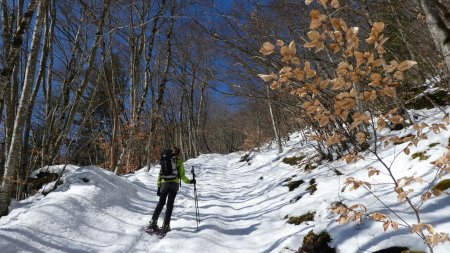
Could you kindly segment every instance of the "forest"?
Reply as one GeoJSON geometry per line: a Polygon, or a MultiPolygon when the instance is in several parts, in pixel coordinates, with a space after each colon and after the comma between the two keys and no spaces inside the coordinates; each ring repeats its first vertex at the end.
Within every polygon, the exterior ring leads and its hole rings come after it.
{"type": "MultiPolygon", "coordinates": [[[[402,151],[406,154],[424,138],[425,129],[436,132],[445,130],[449,120],[445,107],[450,103],[450,0],[252,0],[248,1],[188,0],[1,0],[0,65],[0,179],[0,215],[7,215],[11,199],[22,200],[33,194],[33,183],[30,174],[40,168],[58,164],[95,165],[119,175],[128,174],[157,163],[162,149],[176,146],[181,148],[184,160],[212,153],[226,154],[242,150],[251,151],[268,142],[273,143],[281,153],[291,133],[298,132],[311,143],[322,159],[330,161],[344,159],[348,162],[357,161],[359,152],[371,151],[384,165],[384,169],[392,176],[401,199],[408,201],[408,196],[378,153],[383,143],[409,143],[402,151]],[[415,121],[411,110],[437,108],[447,115],[441,121],[432,125],[415,121]],[[378,131],[386,127],[396,131],[412,125],[416,132],[406,137],[381,137],[378,131]]],[[[440,168],[439,174],[448,171],[448,154],[434,164],[440,168]]],[[[359,188],[366,183],[355,179],[346,179],[347,187],[359,188]]],[[[349,212],[337,210],[344,220],[350,220],[349,212]]],[[[369,168],[369,176],[379,173],[379,169],[369,168]]],[[[416,231],[422,239],[429,240],[422,232],[416,231]]],[[[396,223],[384,223],[395,228],[396,223]]],[[[429,191],[427,197],[438,193],[429,191]]]]}

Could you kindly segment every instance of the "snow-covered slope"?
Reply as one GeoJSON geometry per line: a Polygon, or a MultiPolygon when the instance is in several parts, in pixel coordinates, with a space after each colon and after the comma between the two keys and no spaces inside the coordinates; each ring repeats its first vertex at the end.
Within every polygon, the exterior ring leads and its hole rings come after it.
{"type": "MultiPolygon", "coordinates": [[[[185,163],[188,178],[193,165],[196,171],[201,223],[196,230],[195,209],[192,185],[183,184],[176,199],[172,222],[172,230],[164,239],[160,240],[143,232],[151,216],[158,199],[156,195],[156,178],[158,166],[151,168],[149,173],[145,168],[133,174],[120,177],[95,166],[82,167],[70,166],[65,170],[64,183],[55,191],[46,196],[38,195],[13,204],[10,214],[0,219],[0,252],[196,252],[230,253],[279,252],[292,252],[300,247],[304,236],[311,230],[318,232],[326,229],[333,239],[330,245],[342,253],[369,252],[393,246],[404,246],[416,250],[427,250],[417,235],[410,233],[409,229],[401,227],[397,231],[389,230],[385,233],[380,223],[368,221],[361,225],[353,224],[339,225],[329,209],[334,202],[341,201],[349,205],[362,203],[371,210],[389,214],[383,205],[365,190],[340,192],[346,178],[350,176],[371,181],[374,193],[409,223],[415,223],[415,215],[403,204],[398,202],[387,175],[381,174],[368,179],[366,167],[379,165],[371,154],[366,154],[365,159],[349,166],[342,161],[323,163],[308,173],[300,166],[292,166],[282,162],[283,158],[306,155],[301,164],[305,165],[314,160],[315,153],[313,148],[301,140],[297,134],[293,134],[280,155],[269,143],[258,151],[250,152],[249,162],[239,162],[245,152],[232,153],[228,155],[208,154],[190,160],[185,163]],[[287,224],[285,217],[301,215],[310,211],[316,212],[314,220],[297,225],[287,224]],[[293,180],[301,179],[306,182],[290,192],[283,181],[293,176],[293,180]],[[312,195],[306,188],[314,177],[318,189],[312,195]],[[336,169],[345,175],[337,176],[336,169]]],[[[444,131],[438,134],[431,133],[417,148],[412,148],[410,152],[424,151],[429,158],[421,161],[403,153],[399,154],[402,146],[391,145],[381,152],[381,156],[392,165],[395,176],[407,175],[422,176],[425,182],[434,176],[430,162],[444,154],[449,144],[450,132],[444,131]]],[[[450,233],[450,203],[448,195],[429,200],[422,208],[424,223],[431,223],[438,232],[450,233]]],[[[440,117],[437,110],[419,112],[425,120],[431,121],[440,117]]],[[[434,253],[450,253],[450,242],[436,247],[434,253]]],[[[394,133],[407,135],[408,129],[394,133]]],[[[418,191],[426,185],[414,185],[418,191]]],[[[51,170],[60,170],[62,166],[54,166],[51,170]]]]}

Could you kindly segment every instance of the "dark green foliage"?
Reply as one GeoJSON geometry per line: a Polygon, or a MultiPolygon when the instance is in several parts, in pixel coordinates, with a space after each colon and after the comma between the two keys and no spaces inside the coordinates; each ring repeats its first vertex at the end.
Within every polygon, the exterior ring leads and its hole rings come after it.
{"type": "Polygon", "coordinates": [[[325,231],[324,231],[317,235],[312,230],[308,232],[308,233],[304,238],[302,247],[300,248],[298,252],[307,253],[336,253],[335,249],[329,247],[328,243],[332,240],[329,234],[325,231]]]}
{"type": "Polygon", "coordinates": [[[293,166],[299,164],[299,162],[305,158],[305,157],[303,154],[302,156],[286,157],[282,160],[282,162],[293,166]]]}
{"type": "Polygon", "coordinates": [[[295,180],[297,181],[292,181],[288,182],[286,186],[289,188],[289,191],[292,191],[297,188],[302,184],[304,183],[304,180],[295,180]]]}
{"type": "Polygon", "coordinates": [[[311,221],[313,221],[314,220],[315,212],[309,212],[300,216],[293,216],[289,217],[287,223],[290,224],[299,225],[304,222],[311,221]]]}
{"type": "Polygon", "coordinates": [[[433,187],[433,190],[437,190],[444,191],[450,188],[450,179],[445,179],[443,180],[442,180],[437,184],[433,187]]]}
{"type": "Polygon", "coordinates": [[[412,159],[420,158],[418,159],[420,160],[426,160],[430,157],[426,155],[425,156],[425,152],[417,152],[413,154],[412,153],[412,157],[411,155],[412,159]]]}

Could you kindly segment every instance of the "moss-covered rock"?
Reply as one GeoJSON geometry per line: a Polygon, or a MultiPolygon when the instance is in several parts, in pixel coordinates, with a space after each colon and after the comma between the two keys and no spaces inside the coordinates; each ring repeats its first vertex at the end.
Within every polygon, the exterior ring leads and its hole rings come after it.
{"type": "Polygon", "coordinates": [[[317,184],[313,184],[309,186],[304,190],[311,192],[310,193],[310,195],[313,195],[314,192],[317,191],[317,184]]]}
{"type": "Polygon", "coordinates": [[[417,152],[411,155],[412,159],[414,159],[418,158],[420,160],[426,160],[430,157],[426,155],[425,156],[425,152],[417,152]]]}
{"type": "Polygon", "coordinates": [[[288,157],[283,158],[282,162],[293,166],[297,165],[306,157],[303,155],[300,156],[288,157]]]}
{"type": "Polygon", "coordinates": [[[299,225],[304,222],[311,221],[313,221],[314,220],[315,212],[309,212],[300,216],[294,216],[288,217],[288,221],[286,223],[290,224],[299,225]]]}
{"type": "Polygon", "coordinates": [[[311,196],[317,189],[317,184],[315,179],[313,177],[309,182],[310,185],[304,190],[311,192],[310,193],[311,196]]]}
{"type": "Polygon", "coordinates": [[[292,191],[297,188],[302,184],[304,183],[304,180],[298,180],[294,181],[289,181],[286,185],[289,189],[289,191],[292,191]]]}
{"type": "Polygon", "coordinates": [[[317,168],[318,167],[316,163],[309,163],[305,165],[304,170],[307,172],[309,172],[317,168]]]}
{"type": "Polygon", "coordinates": [[[325,231],[324,231],[319,234],[315,234],[312,230],[308,232],[308,234],[304,237],[302,246],[299,250],[299,252],[308,253],[336,253],[336,250],[330,247],[329,247],[328,243],[332,240],[329,234],[325,231]]]}
{"type": "Polygon", "coordinates": [[[437,190],[444,191],[450,188],[450,179],[445,179],[443,180],[442,180],[436,184],[433,188],[433,190],[437,190]]]}
{"type": "Polygon", "coordinates": [[[441,143],[432,143],[428,145],[430,147],[428,148],[432,148],[440,144],[441,143]]]}

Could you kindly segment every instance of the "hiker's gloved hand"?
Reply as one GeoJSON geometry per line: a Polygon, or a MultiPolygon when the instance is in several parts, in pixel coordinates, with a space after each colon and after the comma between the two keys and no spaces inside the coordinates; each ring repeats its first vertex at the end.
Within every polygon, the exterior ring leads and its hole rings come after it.
{"type": "Polygon", "coordinates": [[[160,196],[160,187],[158,187],[157,192],[157,196],[160,196]]]}
{"type": "Polygon", "coordinates": [[[195,179],[191,179],[193,180],[190,180],[190,184],[196,184],[196,180],[195,179]]]}

